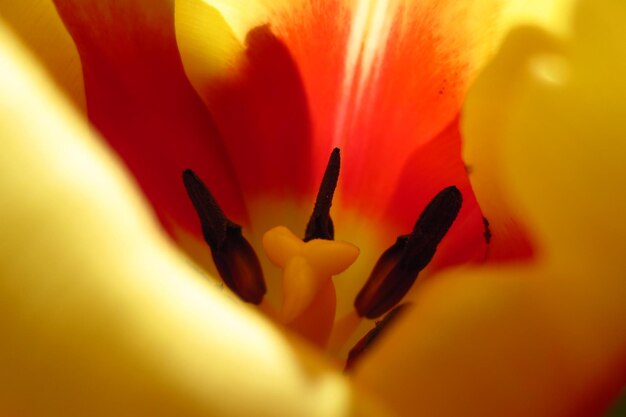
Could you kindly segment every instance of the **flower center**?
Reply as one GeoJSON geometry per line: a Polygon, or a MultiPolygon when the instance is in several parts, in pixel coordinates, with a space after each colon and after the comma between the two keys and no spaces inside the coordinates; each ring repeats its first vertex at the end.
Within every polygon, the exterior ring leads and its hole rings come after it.
{"type": "MultiPolygon", "coordinates": [[[[330,156],[304,236],[301,240],[285,226],[276,226],[263,235],[263,247],[269,260],[283,270],[282,283],[283,293],[280,313],[264,308],[270,317],[319,347],[324,348],[330,343],[334,348],[348,340],[363,318],[374,320],[388,314],[357,343],[348,356],[347,369],[368,349],[397,314],[401,307],[395,308],[408,292],[420,273],[432,259],[439,244],[454,222],[462,206],[462,195],[455,186],[446,187],[434,197],[423,211],[409,234],[399,236],[394,244],[381,255],[366,282],[355,299],[353,312],[335,322],[336,295],[332,277],[346,270],[358,257],[359,249],[350,243],[334,240],[334,224],[329,214],[340,171],[340,149],[334,149],[330,156]]],[[[266,292],[265,278],[257,256],[252,246],[243,236],[241,227],[227,218],[205,185],[192,170],[183,171],[183,182],[200,220],[204,239],[210,248],[217,271],[227,286],[244,301],[258,305],[262,302],[266,292]]]]}

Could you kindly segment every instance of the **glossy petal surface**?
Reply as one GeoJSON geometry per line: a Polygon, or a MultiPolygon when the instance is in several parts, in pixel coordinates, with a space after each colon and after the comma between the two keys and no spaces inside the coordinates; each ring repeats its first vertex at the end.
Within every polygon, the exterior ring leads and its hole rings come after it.
{"type": "Polygon", "coordinates": [[[626,84],[622,78],[626,65],[622,49],[626,8],[619,0],[577,2],[570,36],[561,38],[536,27],[521,28],[510,34],[499,54],[478,81],[467,102],[464,122],[470,163],[475,167],[478,198],[481,202],[482,181],[495,182],[505,190],[507,207],[514,207],[519,220],[527,227],[538,250],[533,261],[522,266],[457,271],[422,288],[411,312],[358,368],[356,379],[381,393],[392,407],[405,415],[452,416],[601,416],[626,383],[626,308],[622,298],[626,290],[623,272],[626,267],[621,251],[626,241],[626,226],[622,219],[626,202],[619,190],[625,189],[626,131],[623,126],[626,84]],[[488,170],[495,157],[498,162],[495,176],[478,175],[483,168],[488,170]],[[480,159],[478,149],[491,149],[493,158],[480,159]],[[402,380],[404,384],[386,384],[402,380]]]}
{"type": "Polygon", "coordinates": [[[0,321],[3,342],[0,346],[0,414],[28,417],[72,416],[272,416],[279,415],[338,416],[347,414],[349,392],[344,381],[318,364],[313,356],[299,356],[278,330],[206,282],[169,243],[121,165],[105,148],[36,68],[36,62],[24,54],[4,28],[0,32],[0,84],[4,93],[0,98],[2,143],[0,189],[4,202],[0,208],[0,228],[4,233],[0,249],[1,292],[0,321]],[[308,360],[318,365],[305,369],[308,360]]]}

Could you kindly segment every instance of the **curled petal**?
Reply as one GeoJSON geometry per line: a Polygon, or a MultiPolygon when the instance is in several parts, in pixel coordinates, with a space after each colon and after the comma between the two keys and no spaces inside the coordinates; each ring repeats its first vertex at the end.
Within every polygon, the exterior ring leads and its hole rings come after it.
{"type": "MultiPolygon", "coordinates": [[[[297,198],[310,195],[315,189],[311,166],[312,132],[308,100],[298,66],[284,41],[277,36],[274,15],[288,2],[230,2],[194,0],[183,0],[176,3],[177,38],[186,72],[215,119],[247,203],[251,203],[260,197],[297,198]]],[[[289,8],[295,7],[300,1],[290,3],[289,8]]]]}
{"type": "Polygon", "coordinates": [[[500,52],[485,71],[470,94],[464,121],[469,155],[476,174],[477,198],[481,202],[484,195],[483,181],[497,182],[507,193],[499,196],[529,230],[538,252],[532,262],[522,266],[459,271],[432,282],[419,293],[414,308],[357,368],[356,379],[378,392],[400,412],[406,415],[524,416],[553,417],[601,415],[626,383],[626,315],[623,247],[626,243],[626,224],[622,221],[626,202],[619,190],[626,189],[626,155],[623,100],[626,95],[626,84],[621,76],[626,68],[622,45],[626,35],[622,22],[626,19],[626,6],[620,0],[578,1],[569,37],[561,39],[536,27],[518,28],[507,37],[500,52]],[[490,149],[492,158],[480,159],[478,149],[490,149]],[[400,385],[388,386],[388,380],[405,381],[400,385]]]}
{"type": "Polygon", "coordinates": [[[247,214],[236,178],[214,121],[186,77],[176,43],[174,25],[174,2],[169,0],[123,2],[110,0],[98,1],[55,0],[55,4],[62,19],[76,43],[83,67],[89,119],[122,158],[131,170],[169,232],[177,237],[179,231],[201,235],[194,211],[180,180],[180,173],[187,168],[193,169],[204,181],[226,212],[238,222],[247,222],[247,214]]]}
{"type": "Polygon", "coordinates": [[[53,88],[46,77],[35,70],[35,61],[24,55],[5,29],[0,29],[0,83],[4,95],[0,96],[0,132],[2,139],[0,190],[4,202],[0,206],[0,228],[3,234],[0,249],[1,292],[0,321],[3,341],[0,345],[0,414],[30,417],[62,416],[270,416],[279,415],[334,416],[346,415],[350,408],[347,384],[334,373],[326,372],[313,355],[301,354],[316,365],[305,370],[297,352],[274,327],[206,282],[170,244],[117,159],[112,156],[53,88]]]}

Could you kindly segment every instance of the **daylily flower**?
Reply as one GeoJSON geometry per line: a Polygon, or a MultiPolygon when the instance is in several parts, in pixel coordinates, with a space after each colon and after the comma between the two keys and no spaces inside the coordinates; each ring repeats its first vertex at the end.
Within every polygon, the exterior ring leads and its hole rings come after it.
{"type": "MultiPolygon", "coordinates": [[[[0,255],[1,283],[0,408],[3,414],[23,416],[252,415],[341,416],[345,415],[594,416],[604,411],[626,382],[626,317],[623,247],[626,224],[620,221],[626,202],[618,193],[625,184],[621,97],[626,97],[626,58],[620,55],[626,7],[617,0],[542,3],[488,2],[324,2],[225,2],[177,1],[148,1],[55,0],[3,4],[0,37],[0,130],[2,135],[0,228],[4,233],[0,255]],[[398,314],[346,376],[337,363],[346,350],[325,358],[323,348],[313,347],[216,287],[180,252],[181,248],[216,276],[197,216],[180,178],[185,169],[187,191],[202,178],[227,216],[242,224],[266,271],[269,310],[280,298],[280,276],[260,250],[264,231],[284,223],[294,231],[304,230],[330,150],[340,145],[344,158],[332,214],[338,242],[312,240],[320,248],[336,243],[352,257],[351,241],[362,249],[358,263],[336,279],[338,317],[353,310],[352,302],[382,251],[410,229],[438,191],[455,184],[463,196],[463,206],[418,285],[407,296],[413,307],[398,314]],[[491,260],[518,261],[489,266],[491,260]],[[464,263],[463,269],[441,269],[464,263]]],[[[264,239],[285,242],[302,257],[311,253],[286,228],[264,239]]],[[[286,261],[269,247],[268,258],[287,269],[286,261]]]]}

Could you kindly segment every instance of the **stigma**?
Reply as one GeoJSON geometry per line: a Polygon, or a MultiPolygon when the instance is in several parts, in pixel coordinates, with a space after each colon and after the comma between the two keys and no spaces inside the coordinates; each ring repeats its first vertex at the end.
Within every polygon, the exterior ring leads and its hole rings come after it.
{"type": "Polygon", "coordinates": [[[263,237],[263,247],[270,261],[283,270],[283,299],[280,320],[298,333],[319,345],[324,345],[330,335],[334,321],[335,307],[334,286],[331,280],[332,276],[339,274],[347,269],[359,256],[359,248],[347,242],[314,239],[307,242],[299,238],[284,226],[279,226],[267,231],[263,237]],[[314,335],[300,326],[299,319],[317,327],[314,335]],[[334,297],[324,297],[331,292],[334,297]]]}

